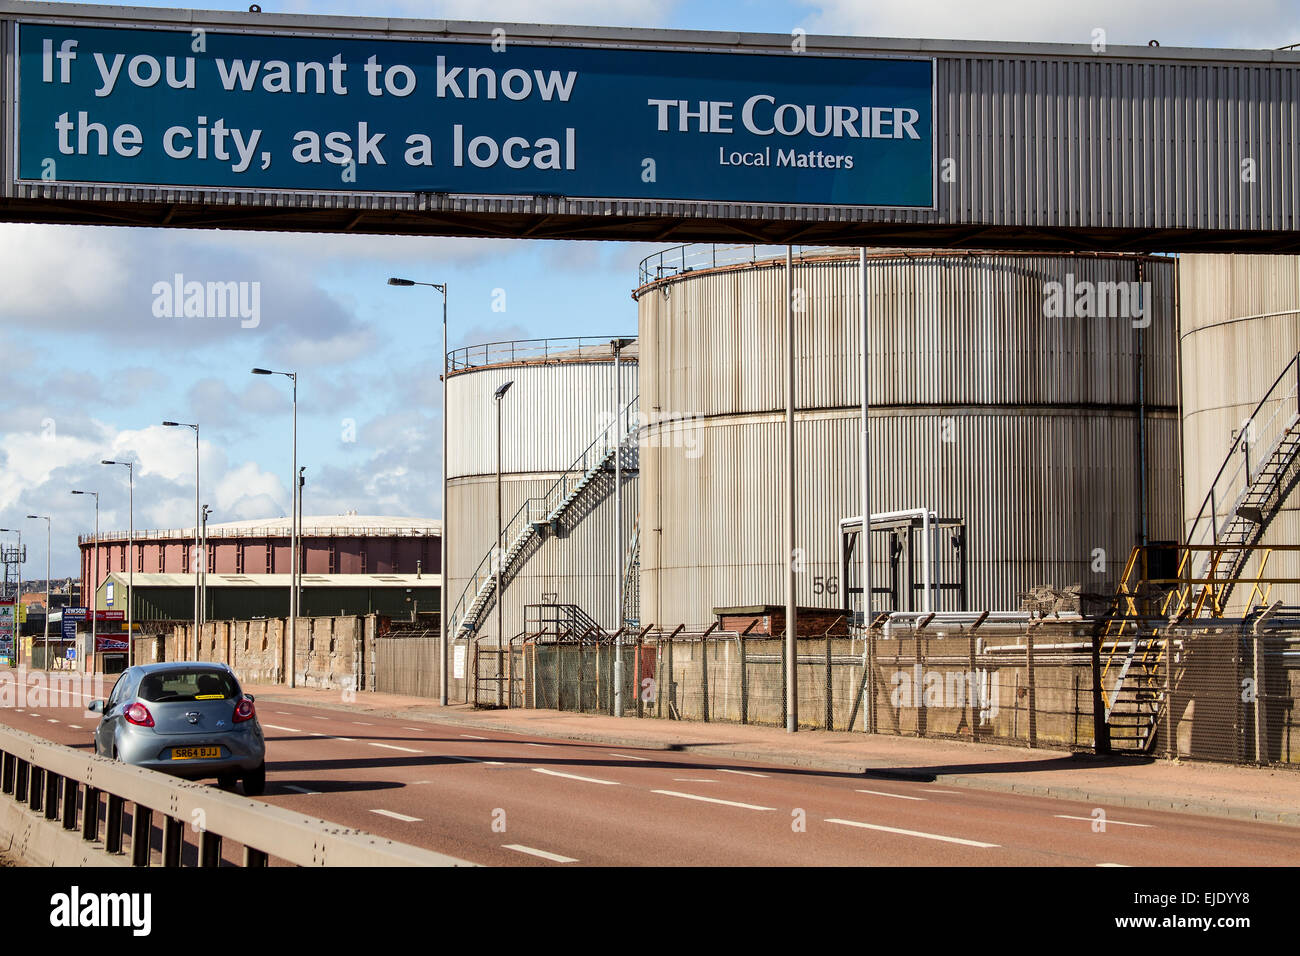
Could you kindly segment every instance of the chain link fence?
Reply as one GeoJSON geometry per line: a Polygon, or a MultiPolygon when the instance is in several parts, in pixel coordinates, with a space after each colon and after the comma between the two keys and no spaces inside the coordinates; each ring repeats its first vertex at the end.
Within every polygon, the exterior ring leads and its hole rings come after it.
{"type": "MultiPolygon", "coordinates": [[[[1296,695],[1300,687],[1300,619],[1266,626],[1253,619],[1198,622],[1158,629],[1147,635],[1106,635],[1104,620],[1047,618],[1019,624],[909,620],[846,633],[798,638],[798,724],[801,728],[968,740],[1033,747],[1170,756],[1238,763],[1300,764],[1296,695]]],[[[501,660],[510,706],[615,714],[618,647],[622,650],[621,694],[624,717],[786,726],[784,638],[679,628],[571,639],[517,637],[501,660]]]]}

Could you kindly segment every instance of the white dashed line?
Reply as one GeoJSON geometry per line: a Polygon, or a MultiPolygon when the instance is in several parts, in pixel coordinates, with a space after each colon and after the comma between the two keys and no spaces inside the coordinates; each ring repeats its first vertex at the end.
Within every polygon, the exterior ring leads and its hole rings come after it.
{"type": "Polygon", "coordinates": [[[67,725],[72,729],[79,729],[77,730],[83,729],[80,725],[72,724],[67,725]]]}
{"type": "Polygon", "coordinates": [[[417,754],[422,753],[422,751],[410,748],[387,744],[374,742],[370,742],[369,745],[376,747],[417,754]]]}
{"type": "Polygon", "coordinates": [[[478,740],[487,740],[488,738],[480,736],[469,734],[462,733],[460,736],[466,738],[478,740]]]}
{"type": "Polygon", "coordinates": [[[294,733],[301,733],[301,731],[295,728],[286,727],[277,725],[267,724],[261,724],[265,728],[294,733]]]}
{"type": "Polygon", "coordinates": [[[532,768],[534,772],[564,778],[580,781],[606,785],[619,785],[618,782],[588,777],[551,770],[543,768],[532,768]]]}
{"type": "Polygon", "coordinates": [[[531,742],[525,742],[525,744],[529,746],[540,747],[550,747],[555,745],[539,743],[531,742]]]}
{"type": "Polygon", "coordinates": [[[419,733],[425,732],[425,728],[403,727],[402,729],[419,733]]]}
{"type": "Polygon", "coordinates": [[[576,859],[521,845],[503,845],[503,848],[522,853],[542,858],[557,863],[574,863],[578,862],[576,859]]]}
{"type": "Polygon", "coordinates": [[[1126,822],[1114,820],[1107,818],[1099,818],[1075,816],[1060,814],[1054,815],[1059,818],[1071,820],[1095,823],[1100,821],[1105,825],[1117,825],[1144,828],[1154,828],[1154,825],[1126,822]]]}
{"type": "Polygon", "coordinates": [[[326,717],[312,715],[313,719],[324,720],[330,719],[326,717]]]}
{"type": "Polygon", "coordinates": [[[372,809],[370,812],[398,820],[404,822],[421,822],[421,818],[417,818],[394,812],[382,809],[372,809]]]}
{"type": "Polygon", "coordinates": [[[319,792],[295,785],[285,784],[286,789],[292,790],[307,795],[319,795],[319,792]]]}
{"type": "Polygon", "coordinates": [[[342,737],[330,734],[315,732],[309,732],[308,735],[310,736],[327,739],[332,739],[349,742],[355,742],[353,738],[342,737]]]}
{"type": "Polygon", "coordinates": [[[356,725],[365,726],[374,726],[373,724],[365,722],[357,721],[352,722],[356,725]]]}
{"type": "Polygon", "coordinates": [[[760,806],[679,792],[663,790],[652,790],[653,793],[735,807],[760,811],[770,811],[775,808],[760,806]]]}
{"type": "Polygon", "coordinates": [[[715,768],[717,772],[724,772],[734,774],[767,779],[768,775],[759,773],[725,768],[715,768]]]}
{"type": "Polygon", "coordinates": [[[920,801],[924,802],[926,798],[910,796],[887,792],[882,792],[871,790],[858,789],[856,792],[873,795],[916,801],[920,801]]]}
{"type": "Polygon", "coordinates": [[[56,724],[60,722],[59,720],[51,718],[47,719],[47,723],[48,722],[56,724]]]}
{"type": "Polygon", "coordinates": [[[903,829],[842,819],[830,818],[824,822],[903,835],[980,848],[998,848],[998,844],[987,843],[942,835],[903,829]]]}
{"type": "Polygon", "coordinates": [[[486,760],[481,758],[468,757],[455,755],[442,755],[445,759],[449,759],[464,762],[482,763],[489,765],[500,766],[504,765],[501,761],[486,760]]]}
{"type": "Polygon", "coordinates": [[[1096,864],[1097,867],[1114,868],[1129,868],[1129,866],[1125,864],[1113,863],[1106,862],[1096,864]]]}
{"type": "Polygon", "coordinates": [[[628,755],[616,753],[611,753],[608,755],[623,759],[628,759],[638,761],[649,761],[653,758],[649,758],[632,755],[628,755]]]}

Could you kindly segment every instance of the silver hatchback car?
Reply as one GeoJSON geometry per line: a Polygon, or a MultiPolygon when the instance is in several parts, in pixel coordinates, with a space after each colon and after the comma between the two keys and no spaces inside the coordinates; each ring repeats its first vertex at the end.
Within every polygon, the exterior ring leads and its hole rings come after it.
{"type": "Polygon", "coordinates": [[[265,789],[265,739],[256,714],[253,697],[243,693],[232,671],[225,664],[198,662],[170,662],[131,667],[121,674],[107,701],[92,700],[86,709],[103,715],[93,734],[97,754],[189,779],[216,777],[223,788],[232,789],[241,778],[246,795],[260,795],[265,789]]]}

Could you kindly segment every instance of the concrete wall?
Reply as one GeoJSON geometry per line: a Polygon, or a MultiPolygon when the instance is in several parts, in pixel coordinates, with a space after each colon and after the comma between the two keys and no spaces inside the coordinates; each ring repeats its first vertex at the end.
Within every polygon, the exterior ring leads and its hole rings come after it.
{"type": "MultiPolygon", "coordinates": [[[[214,661],[229,665],[241,681],[252,683],[284,683],[288,625],[284,618],[252,621],[227,621],[207,622],[201,629],[197,654],[193,646],[192,625],[178,625],[162,639],[161,659],[214,661]]],[[[359,684],[364,685],[364,665],[371,657],[365,645],[367,639],[373,640],[375,617],[340,617],[298,618],[296,628],[295,672],[300,686],[352,689],[359,684]]]]}

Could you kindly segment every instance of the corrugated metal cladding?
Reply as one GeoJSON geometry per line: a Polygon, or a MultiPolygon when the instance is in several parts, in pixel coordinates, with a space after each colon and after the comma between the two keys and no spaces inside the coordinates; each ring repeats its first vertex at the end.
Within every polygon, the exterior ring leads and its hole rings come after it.
{"type": "MultiPolygon", "coordinates": [[[[1181,258],[1179,280],[1182,320],[1181,348],[1183,408],[1184,522],[1189,530],[1234,440],[1234,435],[1300,348],[1300,258],[1295,256],[1189,255],[1181,258]]],[[[1263,537],[1263,544],[1300,544],[1300,499],[1293,494],[1263,537]]],[[[1268,560],[1267,575],[1300,578],[1300,556],[1274,553],[1268,560]]],[[[1270,600],[1300,603],[1300,587],[1275,585],[1270,600]]],[[[1231,601],[1238,607],[1250,596],[1250,587],[1235,588],[1231,601]]],[[[1283,403],[1274,401],[1260,413],[1266,421],[1283,403]]],[[[1294,401],[1279,413],[1284,417],[1297,411],[1294,401]]],[[[1256,555],[1247,572],[1254,572],[1262,555],[1256,555]]],[[[1284,396],[1297,382],[1282,385],[1284,396]]],[[[1220,513],[1232,503],[1219,503],[1220,513]]]]}
{"type": "MultiPolygon", "coordinates": [[[[527,498],[541,498],[612,420],[615,401],[614,363],[610,362],[555,362],[485,366],[453,375],[448,379],[449,435],[448,530],[449,558],[448,607],[454,609],[478,563],[496,544],[496,388],[508,381],[515,382],[504,399],[502,422],[503,518],[507,523],[527,498]]],[[[556,536],[549,535],[529,548],[515,578],[507,583],[504,624],[508,636],[523,630],[523,604],[542,602],[549,594],[554,602],[579,604],[595,619],[612,627],[616,617],[617,573],[623,559],[615,557],[613,474],[588,487],[556,536]]],[[[636,518],[637,480],[628,475],[623,490],[626,542],[636,518]]],[[[638,395],[638,364],[625,356],[621,368],[624,405],[638,395]]],[[[479,634],[496,636],[494,611],[486,616],[479,634]]]]}
{"type": "MultiPolygon", "coordinates": [[[[1148,536],[1176,538],[1179,514],[1172,260],[1141,259],[1151,290],[1150,327],[1138,332],[1131,318],[1049,318],[1042,314],[1046,282],[1136,280],[1137,258],[925,255],[876,258],[868,266],[872,351],[873,512],[927,506],[968,523],[972,608],[1016,608],[1021,594],[1034,584],[1081,585],[1086,592],[1109,593],[1140,533],[1139,418],[1136,397],[1139,334],[1147,382],[1148,536]],[[1104,570],[1092,570],[1100,548],[1104,570]]],[[[700,272],[666,282],[640,297],[643,410],[670,420],[649,426],[642,451],[642,618],[668,624],[709,622],[713,606],[784,602],[781,523],[784,450],[784,261],[780,266],[700,272]]],[[[857,259],[853,258],[797,268],[795,285],[807,304],[797,331],[797,543],[808,555],[797,601],[808,606],[836,606],[838,597],[812,593],[813,578],[838,574],[837,519],[860,513],[857,259]]]]}
{"type": "MultiPolygon", "coordinates": [[[[504,473],[564,472],[605,426],[613,422],[616,395],[613,360],[601,362],[493,365],[451,375],[447,384],[449,420],[453,425],[448,434],[448,478],[496,473],[496,389],[509,380],[514,383],[502,402],[502,469],[504,473]]],[[[624,358],[622,364],[623,401],[625,405],[638,394],[638,363],[624,358]]]]}
{"type": "MultiPolygon", "coordinates": [[[[222,205],[269,206],[266,227],[388,232],[572,236],[575,220],[588,236],[698,240],[736,236],[729,219],[761,224],[765,238],[778,242],[798,231],[804,242],[872,234],[856,222],[985,227],[979,235],[952,229],[910,233],[916,242],[947,246],[1026,245],[1026,234],[1055,247],[1084,240],[1055,232],[1068,227],[1091,233],[1087,245],[1131,243],[1132,235],[1106,235],[1102,230],[1173,230],[1150,248],[1196,248],[1239,241],[1240,237],[1196,235],[1199,230],[1293,233],[1300,225],[1300,52],[1161,48],[1045,44],[809,37],[807,56],[884,55],[933,57],[936,65],[936,157],[940,167],[935,210],[600,200],[548,196],[483,197],[430,194],[373,195],[270,193],[0,182],[10,218],[76,217],[62,203],[83,203],[94,222],[139,214],[136,204],[175,206],[167,221],[179,225],[229,224],[222,205]],[[1254,160],[1249,179],[1242,173],[1245,160],[1254,160]]],[[[185,29],[200,25],[285,31],[345,31],[353,35],[481,42],[496,24],[81,7],[77,19],[108,24],[144,22],[185,29]]],[[[511,41],[645,48],[790,53],[790,36],[508,24],[511,41]]],[[[12,20],[72,13],[62,5],[0,3],[0,45],[9,61],[0,72],[0,102],[12,100],[12,20]]],[[[12,169],[11,124],[6,120],[0,167],[12,169]]],[[[1296,249],[1296,236],[1278,235],[1266,240],[1276,248],[1296,249]]]]}

